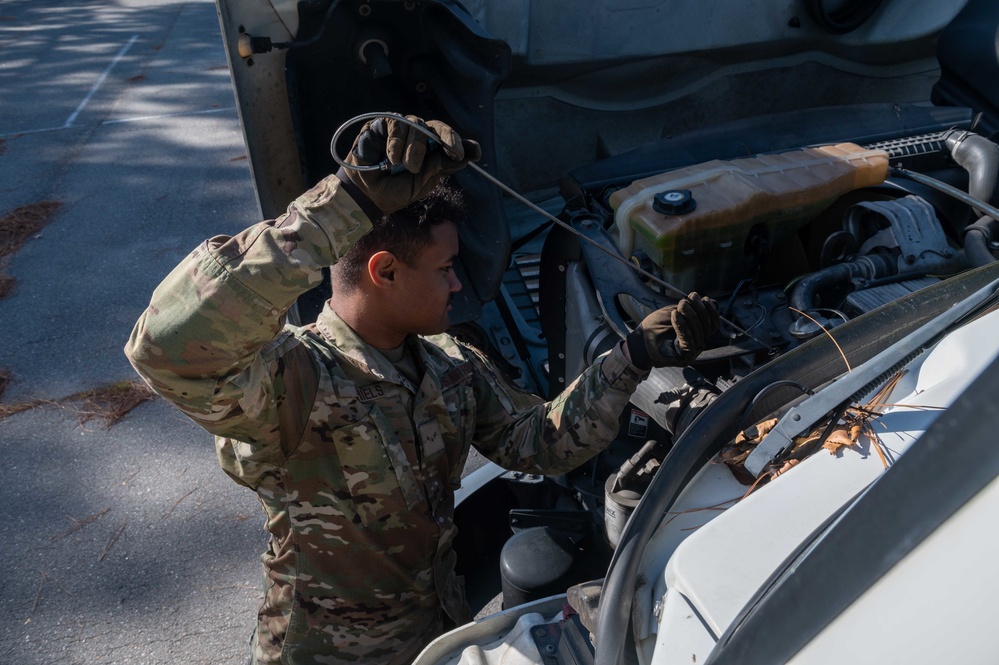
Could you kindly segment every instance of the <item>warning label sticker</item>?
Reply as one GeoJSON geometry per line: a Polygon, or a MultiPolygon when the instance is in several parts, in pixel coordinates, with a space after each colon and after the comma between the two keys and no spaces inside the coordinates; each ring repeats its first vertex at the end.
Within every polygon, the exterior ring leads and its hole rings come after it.
{"type": "Polygon", "coordinates": [[[640,438],[644,438],[648,435],[649,419],[649,415],[642,411],[637,409],[632,409],[629,420],[628,429],[628,435],[632,437],[640,438]]]}

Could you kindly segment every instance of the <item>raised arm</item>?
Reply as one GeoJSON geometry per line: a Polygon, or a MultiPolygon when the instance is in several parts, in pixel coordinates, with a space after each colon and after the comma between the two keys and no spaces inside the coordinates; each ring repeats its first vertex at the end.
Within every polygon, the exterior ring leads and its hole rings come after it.
{"type": "Polygon", "coordinates": [[[426,123],[436,134],[443,149],[428,153],[426,134],[403,122],[379,119],[363,126],[346,161],[359,167],[385,163],[386,169],[365,172],[341,170],[295,200],[283,217],[251,227],[233,237],[218,236],[205,242],[183,261],[154,292],[151,303],[137,323],[125,350],[131,362],[154,390],[214,434],[252,443],[276,443],[279,436],[293,440],[308,414],[297,413],[310,404],[316,388],[317,367],[298,342],[295,331],[284,330],[284,314],[298,297],[321,281],[321,270],[339,260],[382,214],[416,201],[437,185],[442,177],[463,167],[480,154],[477,143],[463,140],[442,122],[426,123]],[[306,405],[288,409],[287,395],[306,405]]]}
{"type": "Polygon", "coordinates": [[[266,403],[275,402],[285,387],[273,383],[279,368],[269,367],[282,343],[295,345],[290,333],[283,333],[284,315],[299,296],[322,281],[321,269],[337,261],[350,246],[371,228],[371,222],[349,195],[338,178],[330,176],[294,201],[284,216],[251,227],[233,237],[217,236],[203,243],[172,271],[154,292],[149,306],[137,322],[125,350],[134,367],[156,392],[215,434],[255,439],[277,424],[277,412],[266,403]],[[247,431],[246,414],[257,419],[256,432],[247,431]]]}

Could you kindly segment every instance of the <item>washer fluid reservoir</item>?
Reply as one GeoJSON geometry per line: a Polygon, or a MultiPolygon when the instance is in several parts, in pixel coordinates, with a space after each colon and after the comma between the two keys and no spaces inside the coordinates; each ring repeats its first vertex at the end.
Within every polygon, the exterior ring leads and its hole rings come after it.
{"type": "Polygon", "coordinates": [[[639,180],[609,197],[615,216],[618,247],[626,257],[641,249],[662,268],[664,279],[681,290],[720,293],[728,291],[753,270],[756,259],[751,238],[761,238],[774,247],[849,191],[882,183],[887,176],[888,156],[884,151],[867,149],[848,143],[726,161],[716,160],[639,180]]]}

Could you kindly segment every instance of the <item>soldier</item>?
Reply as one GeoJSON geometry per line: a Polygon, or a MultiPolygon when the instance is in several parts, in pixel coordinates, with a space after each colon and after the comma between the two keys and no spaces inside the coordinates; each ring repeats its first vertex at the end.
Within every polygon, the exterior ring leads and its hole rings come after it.
{"type": "Polygon", "coordinates": [[[684,365],[698,355],[718,321],[714,303],[693,293],[676,306],[654,312],[625,340],[587,370],[550,403],[510,386],[483,355],[446,334],[450,296],[462,287],[452,268],[457,256],[462,197],[440,179],[479,158],[480,148],[437,121],[425,123],[439,135],[443,149],[427,153],[426,135],[396,120],[376,120],[364,126],[347,160],[353,164],[404,164],[402,173],[339,171],[291,203],[285,216],[256,225],[232,237],[216,236],[198,247],[157,288],[125,347],[128,358],[152,388],[216,437],[218,459],[226,474],[257,493],[266,515],[265,591],[251,645],[252,663],[409,663],[449,620],[459,624],[471,619],[461,580],[455,573],[453,498],[470,446],[505,468],[552,474],[566,472],[591,458],[616,436],[619,414],[651,366],[684,365]],[[286,324],[285,313],[302,293],[318,284],[325,266],[332,266],[334,292],[315,324],[299,327],[286,324]]]}

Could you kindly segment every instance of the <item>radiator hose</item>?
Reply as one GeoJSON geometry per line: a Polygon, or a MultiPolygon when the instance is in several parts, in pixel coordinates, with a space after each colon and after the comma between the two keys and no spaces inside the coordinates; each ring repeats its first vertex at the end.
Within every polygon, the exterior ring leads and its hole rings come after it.
{"type": "MultiPolygon", "coordinates": [[[[999,146],[982,136],[966,131],[951,130],[943,136],[953,159],[969,173],[969,185],[968,190],[971,195],[995,206],[999,203],[997,180],[999,176],[999,146]]],[[[976,215],[984,216],[985,212],[976,208],[976,215]]]]}
{"type": "Polygon", "coordinates": [[[996,228],[997,221],[988,216],[983,216],[976,222],[964,228],[964,246],[966,257],[972,267],[979,267],[997,261],[996,257],[992,253],[990,247],[996,228]]]}
{"type": "Polygon", "coordinates": [[[860,256],[854,261],[833,265],[803,277],[797,284],[791,294],[790,305],[800,311],[808,311],[817,306],[818,293],[830,287],[848,284],[854,278],[872,280],[894,275],[898,270],[881,255],[860,256]]]}
{"type": "MultiPolygon", "coordinates": [[[[982,136],[965,131],[953,130],[943,136],[953,159],[969,173],[968,193],[994,206],[999,202],[999,146],[982,136]]],[[[973,206],[973,210],[979,217],[978,221],[966,227],[964,233],[964,246],[967,258],[973,267],[981,266],[996,261],[989,246],[993,238],[996,222],[983,211],[973,206]]]]}

